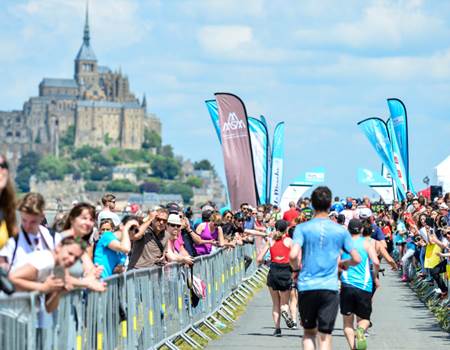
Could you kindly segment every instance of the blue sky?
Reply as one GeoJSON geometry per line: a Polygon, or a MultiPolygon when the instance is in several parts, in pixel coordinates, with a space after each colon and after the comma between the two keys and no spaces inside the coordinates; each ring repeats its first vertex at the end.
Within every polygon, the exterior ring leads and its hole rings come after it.
{"type": "MultiPolygon", "coordinates": [[[[312,167],[325,166],[327,183],[339,195],[371,193],[369,189],[357,184],[356,168],[365,167],[376,170],[381,167],[376,155],[356,125],[359,120],[374,116],[388,118],[387,97],[401,98],[407,106],[409,118],[411,171],[416,188],[423,188],[422,179],[426,174],[433,179],[433,168],[450,153],[450,1],[332,1],[234,0],[186,1],[90,0],[91,42],[100,64],[121,70],[129,76],[132,90],[139,96],[146,92],[149,111],[157,113],[163,123],[163,141],[173,145],[177,153],[193,160],[209,158],[223,175],[221,150],[203,102],[218,91],[233,92],[243,99],[251,116],[266,115],[272,127],[279,121],[286,121],[285,184],[312,167]]],[[[85,5],[85,0],[2,0],[0,6],[0,110],[19,109],[28,97],[37,95],[39,82],[44,77],[73,77],[73,60],[81,44],[85,5]]]]}

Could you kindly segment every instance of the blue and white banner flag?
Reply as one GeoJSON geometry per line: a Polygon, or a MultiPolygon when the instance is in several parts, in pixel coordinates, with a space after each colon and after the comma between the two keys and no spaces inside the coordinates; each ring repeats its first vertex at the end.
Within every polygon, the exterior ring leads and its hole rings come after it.
{"type": "Polygon", "coordinates": [[[408,190],[407,180],[406,173],[403,162],[399,147],[397,141],[397,139],[394,134],[394,129],[392,119],[388,119],[386,124],[387,126],[388,132],[391,137],[392,156],[395,168],[397,172],[396,174],[398,178],[399,182],[398,186],[404,190],[405,194],[408,190]]]}
{"type": "Polygon", "coordinates": [[[279,205],[281,198],[281,194],[283,173],[284,151],[284,122],[279,122],[274,131],[273,141],[272,146],[271,169],[270,198],[270,203],[274,205],[279,205]]]}
{"type": "Polygon", "coordinates": [[[368,118],[358,123],[359,126],[368,139],[374,149],[393,177],[398,187],[399,192],[403,198],[402,199],[406,197],[406,190],[399,178],[397,171],[397,167],[395,166],[391,143],[385,122],[379,118],[368,118]]]}
{"type": "Polygon", "coordinates": [[[392,186],[392,185],[391,181],[385,178],[381,175],[368,169],[360,168],[358,168],[358,172],[357,174],[359,183],[364,184],[370,186],[374,185],[383,186],[392,186]]]}
{"type": "Polygon", "coordinates": [[[267,200],[268,163],[268,146],[269,138],[267,128],[263,122],[255,118],[249,117],[248,120],[251,143],[255,173],[256,186],[258,190],[259,204],[266,204],[267,200]]]}
{"type": "Polygon", "coordinates": [[[407,188],[414,192],[411,179],[409,168],[409,154],[408,131],[407,115],[406,108],[402,101],[398,99],[394,98],[387,99],[387,101],[393,126],[393,133],[389,136],[391,136],[391,140],[395,137],[398,146],[399,152],[402,162],[404,166],[407,188]]]}
{"type": "Polygon", "coordinates": [[[216,100],[209,100],[205,101],[206,105],[216,132],[217,136],[221,145],[222,142],[221,138],[220,125],[218,111],[217,103],[216,100]]]}

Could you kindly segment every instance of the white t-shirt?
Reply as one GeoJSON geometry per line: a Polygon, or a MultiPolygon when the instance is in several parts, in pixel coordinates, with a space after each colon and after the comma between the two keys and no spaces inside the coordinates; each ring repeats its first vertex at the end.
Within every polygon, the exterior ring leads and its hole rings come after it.
{"type": "Polygon", "coordinates": [[[17,239],[17,250],[16,247],[16,238],[10,238],[5,246],[0,251],[0,257],[5,257],[11,266],[11,270],[13,270],[24,265],[28,255],[35,251],[50,251],[54,250],[56,245],[61,241],[61,237],[59,233],[55,233],[54,239],[47,228],[40,225],[38,234],[25,234],[23,231],[19,232],[17,239]],[[16,250],[15,255],[14,254],[14,250],[16,250]],[[14,261],[12,261],[13,257],[14,255],[14,261]]]}
{"type": "Polygon", "coordinates": [[[425,227],[422,227],[419,231],[419,233],[422,239],[427,243],[428,243],[428,238],[427,231],[425,227]]]}
{"type": "Polygon", "coordinates": [[[48,250],[44,250],[42,251],[35,251],[29,254],[26,259],[25,264],[29,264],[36,268],[38,272],[38,276],[37,281],[40,282],[44,282],[53,272],[55,265],[55,261],[52,252],[48,250]]]}

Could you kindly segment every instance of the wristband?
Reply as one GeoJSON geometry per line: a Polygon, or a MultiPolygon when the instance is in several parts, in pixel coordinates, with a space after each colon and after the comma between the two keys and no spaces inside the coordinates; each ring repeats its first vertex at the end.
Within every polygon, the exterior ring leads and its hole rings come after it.
{"type": "Polygon", "coordinates": [[[292,273],[293,272],[295,273],[300,272],[300,268],[298,269],[292,269],[292,273]]]}

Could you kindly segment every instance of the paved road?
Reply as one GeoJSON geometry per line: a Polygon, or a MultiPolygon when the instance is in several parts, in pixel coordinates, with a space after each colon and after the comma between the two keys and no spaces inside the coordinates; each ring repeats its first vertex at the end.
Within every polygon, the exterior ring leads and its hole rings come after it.
{"type": "MultiPolygon", "coordinates": [[[[450,335],[439,328],[432,315],[415,296],[409,288],[400,282],[397,274],[389,272],[382,279],[382,288],[376,293],[372,320],[374,325],[371,329],[368,344],[369,349],[388,349],[392,350],[403,349],[425,349],[429,350],[450,349],[450,335]]],[[[250,303],[246,312],[236,323],[235,328],[232,332],[213,342],[206,348],[211,349],[231,349],[235,350],[242,349],[300,349],[302,330],[296,330],[282,329],[283,334],[282,338],[276,338],[272,336],[273,330],[273,324],[271,318],[271,300],[266,288],[256,295],[250,303]]],[[[342,330],[342,319],[339,314],[333,338],[333,349],[348,349],[342,330]]]]}

